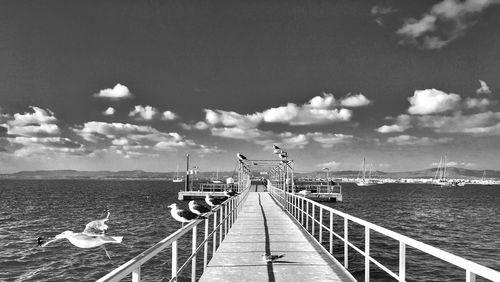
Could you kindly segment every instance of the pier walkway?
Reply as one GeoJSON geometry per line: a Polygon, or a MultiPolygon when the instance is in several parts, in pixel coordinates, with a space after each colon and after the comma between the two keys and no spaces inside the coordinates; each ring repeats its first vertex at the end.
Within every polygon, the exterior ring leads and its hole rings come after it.
{"type": "Polygon", "coordinates": [[[318,247],[316,242],[307,237],[288,215],[277,205],[267,192],[263,192],[265,186],[252,186],[250,193],[236,221],[208,265],[199,281],[354,281],[341,265],[318,247]],[[261,258],[264,253],[277,255],[284,253],[284,257],[273,263],[267,263],[261,258]]]}

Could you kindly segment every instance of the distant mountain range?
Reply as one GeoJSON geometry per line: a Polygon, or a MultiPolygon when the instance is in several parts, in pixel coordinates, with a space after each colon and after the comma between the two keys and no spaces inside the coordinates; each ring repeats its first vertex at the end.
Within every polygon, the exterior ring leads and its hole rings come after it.
{"type": "MultiPolygon", "coordinates": [[[[41,170],[39,171],[22,171],[10,174],[0,174],[0,179],[170,179],[175,177],[176,172],[148,172],[140,170],[124,171],[88,171],[66,170],[41,170]]],[[[475,170],[452,167],[447,168],[447,177],[459,179],[481,179],[484,173],[486,179],[500,179],[500,171],[492,170],[475,170]]],[[[437,168],[424,169],[424,170],[404,172],[388,172],[376,171],[372,172],[372,177],[397,179],[404,178],[434,178],[437,168]]],[[[348,171],[329,171],[329,177],[334,178],[354,178],[358,177],[359,171],[346,170],[348,171]]],[[[294,177],[298,178],[301,177],[326,178],[326,171],[314,171],[312,172],[295,172],[294,177]]],[[[215,176],[216,172],[199,172],[195,177],[200,180],[205,179],[210,179],[215,176]]],[[[218,172],[222,180],[228,177],[236,177],[237,172],[226,171],[224,172],[218,172]]]]}

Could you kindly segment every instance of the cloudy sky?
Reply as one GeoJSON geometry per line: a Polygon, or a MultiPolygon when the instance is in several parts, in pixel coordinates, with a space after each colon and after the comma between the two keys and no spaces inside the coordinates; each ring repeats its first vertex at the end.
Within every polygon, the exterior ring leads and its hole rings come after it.
{"type": "Polygon", "coordinates": [[[204,171],[234,170],[237,151],[252,159],[272,159],[272,144],[281,145],[295,161],[297,171],[310,171],[328,167],[333,170],[358,169],[364,156],[379,171],[416,170],[431,167],[445,154],[451,165],[476,169],[500,169],[500,92],[500,0],[481,0],[287,1],[159,1],[80,1],[64,0],[30,1],[9,0],[0,2],[0,173],[40,169],[121,170],[173,171],[178,163],[183,167],[185,154],[190,152],[194,164],[204,171]]]}

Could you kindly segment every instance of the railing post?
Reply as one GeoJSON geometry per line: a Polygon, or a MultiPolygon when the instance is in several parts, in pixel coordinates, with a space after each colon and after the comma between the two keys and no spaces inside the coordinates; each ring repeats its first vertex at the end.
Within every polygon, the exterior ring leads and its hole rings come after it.
{"type": "Polygon", "coordinates": [[[226,235],[228,231],[228,211],[229,205],[227,202],[224,206],[224,235],[226,235]]]}
{"type": "Polygon", "coordinates": [[[320,211],[319,216],[320,217],[319,230],[319,242],[321,245],[322,241],[322,237],[323,217],[323,210],[321,206],[319,207],[320,211]]]}
{"type": "MultiPolygon", "coordinates": [[[[192,254],[194,254],[196,253],[197,243],[197,225],[195,225],[192,230],[192,254]]],[[[191,282],[196,282],[196,256],[197,255],[193,256],[191,263],[192,264],[191,277],[191,282]]]]}
{"type": "Polygon", "coordinates": [[[205,221],[205,227],[204,232],[205,230],[204,237],[204,242],[205,240],[204,247],[204,253],[203,270],[205,271],[207,266],[208,258],[208,241],[209,225],[209,221],[207,218],[205,221]]]}
{"type": "Polygon", "coordinates": [[[370,230],[366,225],[365,227],[365,282],[369,282],[370,278],[370,230]]]}
{"type": "Polygon", "coordinates": [[[316,204],[312,203],[312,218],[311,225],[312,229],[311,233],[314,238],[315,230],[315,205],[316,204]]]}
{"type": "Polygon", "coordinates": [[[174,281],[178,280],[176,279],[177,275],[177,261],[178,255],[177,240],[176,240],[172,242],[172,264],[171,277],[174,281]]]}
{"type": "Polygon", "coordinates": [[[404,242],[400,241],[399,244],[399,281],[404,281],[406,280],[405,275],[406,277],[406,245],[404,242]]]}
{"type": "Polygon", "coordinates": [[[344,218],[344,266],[347,270],[348,268],[348,219],[346,218],[344,218]]]}
{"type": "Polygon", "coordinates": [[[333,254],[333,214],[330,210],[330,225],[329,242],[329,250],[330,254],[333,254]]]}
{"type": "Polygon", "coordinates": [[[221,204],[219,211],[220,209],[219,225],[220,223],[219,232],[219,245],[222,244],[223,230],[223,210],[224,206],[222,205],[221,204]]]}
{"type": "Polygon", "coordinates": [[[466,282],[476,282],[476,277],[475,273],[471,272],[468,268],[466,271],[466,282]]]}
{"type": "Polygon", "coordinates": [[[132,271],[132,282],[140,282],[141,280],[141,273],[140,275],[141,270],[141,266],[139,265],[137,268],[132,271]]]}
{"type": "Polygon", "coordinates": [[[309,226],[309,201],[306,201],[306,231],[308,230],[309,226]]]}
{"type": "Polygon", "coordinates": [[[215,255],[216,250],[217,238],[217,233],[216,229],[217,225],[217,212],[215,212],[213,216],[213,248],[212,257],[214,253],[215,255]]]}
{"type": "Polygon", "coordinates": [[[300,203],[301,201],[301,222],[300,220],[302,227],[304,224],[304,198],[301,198],[300,203]]]}

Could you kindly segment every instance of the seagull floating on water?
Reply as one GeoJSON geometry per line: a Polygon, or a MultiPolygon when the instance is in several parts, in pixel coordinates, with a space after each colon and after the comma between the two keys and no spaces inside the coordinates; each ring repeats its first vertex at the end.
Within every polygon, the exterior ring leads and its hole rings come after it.
{"type": "Polygon", "coordinates": [[[237,155],[238,159],[243,160],[241,161],[246,160],[248,159],[243,155],[239,153],[237,153],[237,155]]]}
{"type": "Polygon", "coordinates": [[[187,210],[181,209],[178,208],[176,203],[171,204],[167,207],[171,208],[171,216],[176,220],[182,223],[182,228],[186,222],[190,222],[197,219],[207,219],[204,217],[196,214],[187,210]]]}
{"type": "Polygon", "coordinates": [[[196,201],[192,200],[191,200],[188,205],[191,212],[198,215],[202,215],[202,216],[212,211],[211,210],[211,209],[197,203],[196,201]]]}
{"type": "Polygon", "coordinates": [[[207,194],[205,198],[205,202],[211,207],[213,208],[216,207],[222,203],[220,200],[216,199],[213,197],[207,194]]]}
{"type": "MultiPolygon", "coordinates": [[[[43,244],[43,238],[39,237],[38,240],[38,244],[42,243],[41,247],[44,247],[53,242],[63,239],[68,239],[70,243],[74,245],[79,248],[93,248],[101,246],[108,243],[121,243],[124,236],[109,236],[105,235],[105,231],[108,229],[108,225],[104,223],[109,220],[110,211],[106,209],[107,216],[102,219],[92,221],[87,224],[83,232],[77,233],[70,231],[65,231],[62,233],[57,235],[51,240],[43,244]]],[[[108,258],[110,258],[109,254],[105,248],[104,249],[108,258]]]]}
{"type": "Polygon", "coordinates": [[[282,254],[278,255],[274,255],[268,254],[270,255],[264,254],[262,256],[263,261],[267,262],[267,263],[271,262],[275,262],[277,260],[284,257],[286,255],[282,254]]]}

